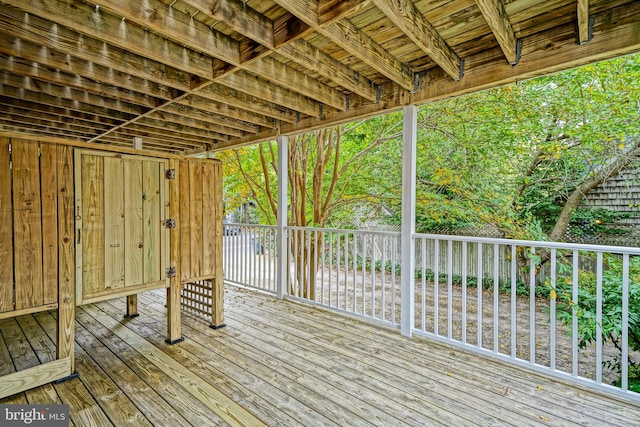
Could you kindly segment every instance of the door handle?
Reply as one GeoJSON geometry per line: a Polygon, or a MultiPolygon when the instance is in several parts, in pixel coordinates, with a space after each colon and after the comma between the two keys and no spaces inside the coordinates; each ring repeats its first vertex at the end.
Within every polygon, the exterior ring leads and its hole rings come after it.
{"type": "Polygon", "coordinates": [[[77,244],[80,244],[81,242],[81,229],[77,229],[77,244]]]}

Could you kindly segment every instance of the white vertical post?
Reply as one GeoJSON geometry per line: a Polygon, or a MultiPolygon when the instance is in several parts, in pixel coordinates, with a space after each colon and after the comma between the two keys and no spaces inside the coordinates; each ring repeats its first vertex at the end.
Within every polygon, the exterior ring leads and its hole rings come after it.
{"type": "Polygon", "coordinates": [[[141,137],[134,137],[133,140],[133,148],[137,150],[142,150],[143,148],[143,141],[141,137]]]}
{"type": "Polygon", "coordinates": [[[281,135],[277,137],[278,151],[278,187],[277,191],[278,197],[277,220],[277,255],[276,282],[277,298],[282,299],[287,291],[287,240],[285,228],[287,224],[288,202],[288,147],[289,137],[281,135]]]}
{"type": "Polygon", "coordinates": [[[414,304],[415,284],[415,246],[413,240],[415,229],[416,187],[416,156],[417,134],[417,107],[413,105],[403,107],[403,148],[402,189],[402,214],[401,237],[401,331],[402,335],[411,337],[415,321],[414,316],[415,310],[414,304]]]}

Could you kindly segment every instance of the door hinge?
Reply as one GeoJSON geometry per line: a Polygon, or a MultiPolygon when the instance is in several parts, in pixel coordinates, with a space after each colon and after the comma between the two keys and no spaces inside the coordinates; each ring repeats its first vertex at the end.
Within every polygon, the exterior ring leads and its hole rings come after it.
{"type": "Polygon", "coordinates": [[[168,267],[166,270],[166,278],[172,278],[176,277],[176,268],[175,266],[173,267],[168,267]]]}
{"type": "Polygon", "coordinates": [[[169,169],[165,170],[165,179],[175,179],[176,175],[175,169],[169,169]]]}
{"type": "Polygon", "coordinates": [[[164,226],[168,229],[174,229],[176,226],[176,220],[172,218],[168,219],[165,219],[164,222],[164,226]]]}

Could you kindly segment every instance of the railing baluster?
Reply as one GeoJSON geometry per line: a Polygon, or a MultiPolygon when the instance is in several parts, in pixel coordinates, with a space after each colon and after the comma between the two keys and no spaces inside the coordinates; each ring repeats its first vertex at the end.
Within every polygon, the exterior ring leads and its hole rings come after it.
{"type": "Polygon", "coordinates": [[[550,369],[555,370],[556,368],[556,309],[557,286],[557,255],[556,250],[554,247],[551,251],[551,273],[550,275],[551,289],[555,291],[556,295],[551,295],[550,300],[550,350],[550,369]]]}
{"type": "Polygon", "coordinates": [[[577,378],[578,374],[578,357],[579,353],[578,342],[578,318],[577,314],[579,301],[579,252],[575,249],[573,252],[572,267],[572,322],[572,375],[577,378]]]}
{"type": "Polygon", "coordinates": [[[448,240],[447,243],[447,305],[447,336],[450,340],[453,336],[452,333],[453,325],[452,316],[453,306],[452,308],[453,292],[453,257],[452,240],[448,240]]]}
{"type": "Polygon", "coordinates": [[[477,260],[478,265],[477,270],[477,348],[483,348],[483,245],[480,241],[477,244],[477,253],[478,251],[477,260]]]}
{"type": "MultiPolygon", "coordinates": [[[[387,285],[386,281],[382,284],[381,293],[381,318],[383,321],[386,320],[386,289],[387,285]]],[[[395,271],[395,255],[392,255],[396,252],[392,252],[390,262],[392,263],[392,267],[391,280],[390,286],[392,290],[392,293],[395,293],[394,285],[395,271]]],[[[387,239],[384,239],[383,248],[383,254],[387,253],[386,252],[387,244],[387,239]]],[[[394,250],[393,239],[391,242],[392,251],[394,250]]]]}
{"type": "Polygon", "coordinates": [[[511,250],[511,357],[515,358],[517,354],[517,319],[516,306],[517,302],[516,300],[517,294],[517,249],[515,245],[511,245],[511,250]]]}
{"type": "Polygon", "coordinates": [[[440,253],[440,240],[435,238],[434,243],[434,332],[436,335],[440,335],[439,330],[439,275],[440,253]]]}
{"type": "Polygon", "coordinates": [[[622,390],[627,391],[629,387],[628,381],[629,373],[629,296],[629,254],[623,254],[622,277],[622,329],[621,333],[622,337],[621,368],[621,386],[622,390]]]}
{"type": "Polygon", "coordinates": [[[426,239],[421,239],[421,261],[422,259],[421,266],[421,303],[420,307],[421,315],[421,330],[426,332],[426,295],[427,291],[426,286],[426,249],[427,243],[426,239]]]}
{"type": "Polygon", "coordinates": [[[462,245],[462,298],[461,319],[462,325],[461,329],[462,337],[462,341],[465,345],[467,341],[466,337],[467,333],[466,331],[467,321],[467,299],[466,301],[467,293],[467,270],[468,266],[467,259],[467,242],[463,240],[462,245]]]}
{"type": "Polygon", "coordinates": [[[499,245],[494,243],[494,249],[493,254],[494,258],[493,281],[493,315],[493,334],[494,354],[499,352],[499,282],[499,245]]]}
{"type": "Polygon", "coordinates": [[[530,318],[529,333],[530,338],[529,341],[529,360],[531,364],[535,364],[536,358],[536,282],[536,272],[537,266],[535,261],[536,247],[532,246],[530,249],[531,255],[529,264],[530,268],[529,275],[529,314],[530,318]]]}
{"type": "MultiPolygon", "coordinates": [[[[352,274],[352,284],[354,297],[353,302],[353,312],[357,314],[357,296],[356,292],[357,286],[356,280],[357,272],[357,235],[354,233],[350,233],[353,237],[353,242],[352,249],[353,253],[352,266],[353,269],[352,274]]],[[[364,295],[362,295],[362,299],[363,309],[364,311],[364,295]]]]}
{"type": "Polygon", "coordinates": [[[603,309],[602,305],[603,291],[603,252],[597,252],[596,283],[596,383],[600,384],[602,381],[602,365],[603,351],[602,328],[602,323],[603,309]]]}

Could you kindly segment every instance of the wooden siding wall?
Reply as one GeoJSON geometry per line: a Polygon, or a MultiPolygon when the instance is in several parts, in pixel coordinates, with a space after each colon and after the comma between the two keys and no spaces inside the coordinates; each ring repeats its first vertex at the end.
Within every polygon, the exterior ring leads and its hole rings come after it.
{"type": "Polygon", "coordinates": [[[73,203],[73,176],[70,172],[72,160],[70,147],[6,137],[0,137],[0,225],[0,313],[1,318],[31,312],[56,308],[58,301],[58,280],[70,281],[70,277],[64,276],[73,273],[73,235],[67,235],[73,228],[73,211],[68,209],[73,203]]]}
{"type": "Polygon", "coordinates": [[[620,225],[626,225],[630,228],[633,227],[640,228],[640,163],[634,168],[629,168],[617,176],[609,179],[600,186],[588,193],[583,203],[588,206],[598,208],[603,208],[630,214],[630,218],[619,220],[620,225]]]}

